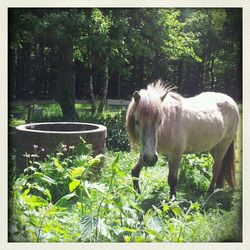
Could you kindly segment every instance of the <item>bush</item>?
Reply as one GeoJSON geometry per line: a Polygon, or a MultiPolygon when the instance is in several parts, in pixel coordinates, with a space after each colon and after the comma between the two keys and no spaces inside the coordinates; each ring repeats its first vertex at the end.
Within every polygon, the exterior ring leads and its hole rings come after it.
{"type": "Polygon", "coordinates": [[[201,153],[199,154],[191,154],[183,155],[182,160],[180,167],[179,182],[180,185],[185,185],[185,188],[189,188],[193,192],[199,194],[207,191],[211,180],[211,176],[213,163],[213,159],[211,155],[208,153],[201,153]]]}
{"type": "Polygon", "coordinates": [[[104,113],[98,113],[93,115],[90,113],[82,113],[80,117],[80,121],[85,122],[96,123],[101,124],[107,127],[107,147],[109,150],[118,151],[127,151],[130,149],[129,144],[128,134],[127,134],[125,122],[125,115],[124,111],[118,111],[120,112],[104,113]]]}

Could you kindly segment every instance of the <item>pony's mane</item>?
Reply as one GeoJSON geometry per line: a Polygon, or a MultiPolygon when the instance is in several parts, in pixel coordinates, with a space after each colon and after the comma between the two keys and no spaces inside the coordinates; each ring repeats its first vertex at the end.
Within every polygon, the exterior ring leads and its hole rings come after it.
{"type": "Polygon", "coordinates": [[[134,112],[137,111],[139,119],[159,119],[159,116],[162,116],[162,111],[161,104],[162,106],[161,96],[165,95],[167,93],[177,88],[174,86],[165,84],[163,81],[159,80],[157,81],[152,83],[148,85],[147,84],[147,89],[144,89],[140,90],[140,100],[137,104],[134,99],[133,97],[132,100],[130,104],[129,105],[126,118],[127,127],[128,131],[131,141],[132,147],[137,143],[138,143],[135,130],[135,119],[134,112]]]}
{"type": "Polygon", "coordinates": [[[156,92],[161,96],[172,91],[172,90],[176,90],[177,88],[176,86],[166,83],[161,80],[158,80],[152,83],[147,85],[147,90],[152,92],[156,92]]]}

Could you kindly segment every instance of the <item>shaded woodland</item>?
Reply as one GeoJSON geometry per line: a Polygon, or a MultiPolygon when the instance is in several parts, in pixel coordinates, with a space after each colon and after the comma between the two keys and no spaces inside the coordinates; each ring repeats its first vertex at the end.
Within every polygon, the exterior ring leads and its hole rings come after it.
{"type": "Polygon", "coordinates": [[[129,99],[134,90],[145,87],[148,83],[160,78],[165,81],[178,86],[178,91],[185,96],[190,96],[205,91],[220,91],[228,94],[241,103],[242,95],[242,9],[233,8],[223,9],[160,9],[156,8],[120,9],[50,9],[10,8],[8,13],[9,23],[9,60],[8,64],[9,80],[9,101],[22,100],[49,100],[54,99],[60,106],[65,120],[74,120],[76,116],[75,105],[75,99],[88,99],[92,107],[92,112],[102,112],[107,98],[120,99],[129,99]]]}

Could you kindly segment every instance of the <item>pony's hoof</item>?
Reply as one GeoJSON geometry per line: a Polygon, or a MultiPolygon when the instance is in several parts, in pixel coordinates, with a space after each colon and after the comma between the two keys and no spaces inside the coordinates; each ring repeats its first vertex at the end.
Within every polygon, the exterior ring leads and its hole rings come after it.
{"type": "Polygon", "coordinates": [[[171,195],[170,200],[172,202],[176,201],[176,196],[175,195],[171,195]]]}

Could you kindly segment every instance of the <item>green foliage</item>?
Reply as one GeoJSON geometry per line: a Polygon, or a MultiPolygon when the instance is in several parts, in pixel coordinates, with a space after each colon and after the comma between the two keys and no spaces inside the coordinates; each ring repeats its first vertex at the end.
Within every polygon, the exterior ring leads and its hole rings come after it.
{"type": "Polygon", "coordinates": [[[192,192],[197,193],[204,192],[209,189],[208,188],[210,183],[212,173],[213,159],[211,155],[207,153],[203,153],[199,154],[188,154],[183,156],[179,174],[180,181],[180,185],[185,185],[185,188],[189,188],[192,192]]]}
{"type": "Polygon", "coordinates": [[[188,33],[186,30],[187,23],[181,22],[178,18],[182,12],[175,10],[164,10],[159,11],[162,15],[162,24],[164,27],[164,31],[163,44],[162,49],[171,60],[176,60],[187,57],[190,57],[194,59],[199,62],[201,62],[201,58],[197,56],[195,50],[194,51],[195,46],[198,42],[198,40],[194,33],[190,31],[188,33]]]}
{"type": "Polygon", "coordinates": [[[107,134],[108,132],[107,141],[107,148],[115,151],[124,150],[128,151],[129,149],[129,142],[128,135],[126,130],[125,121],[125,111],[120,111],[118,112],[106,112],[93,115],[89,113],[83,113],[79,115],[81,121],[86,122],[102,124],[107,127],[107,134]]]}
{"type": "Polygon", "coordinates": [[[55,97],[57,87],[55,86],[61,71],[63,51],[62,44],[71,41],[73,45],[73,51],[69,50],[75,62],[75,81],[76,89],[75,93],[77,98],[89,97],[88,85],[91,75],[93,82],[95,95],[101,96],[106,76],[108,75],[109,83],[108,96],[126,98],[131,95],[135,88],[142,88],[147,83],[160,78],[178,86],[183,94],[192,95],[203,90],[220,90],[240,99],[241,84],[242,24],[242,9],[215,8],[205,9],[198,8],[192,9],[150,8],[124,9],[90,8],[83,9],[10,9],[10,67],[11,73],[10,84],[12,92],[10,96],[14,99],[46,99],[55,97]],[[24,68],[28,68],[27,72],[24,68]]]}
{"type": "MultiPolygon", "coordinates": [[[[174,201],[165,200],[169,190],[166,180],[165,162],[161,159],[154,168],[149,168],[142,171],[141,178],[142,195],[137,194],[133,189],[131,183],[130,171],[138,156],[134,153],[108,152],[104,165],[101,156],[92,157],[91,152],[87,150],[84,155],[77,153],[77,148],[71,149],[73,151],[65,151],[65,145],[60,145],[57,152],[47,158],[45,162],[37,162],[31,161],[23,174],[14,181],[13,190],[10,201],[9,235],[11,241],[32,242],[167,242],[194,242],[241,241],[241,226],[240,209],[241,199],[240,190],[235,191],[229,211],[223,209],[220,203],[224,203],[228,198],[225,190],[219,198],[216,193],[207,198],[200,196],[196,201],[181,199],[174,201]],[[98,163],[101,167],[99,178],[91,179],[90,173],[98,163]]],[[[203,154],[198,157],[191,156],[190,158],[184,157],[183,164],[185,175],[190,175],[194,165],[203,164],[202,169],[211,165],[210,156],[203,154]]],[[[184,173],[182,177],[183,184],[178,187],[178,193],[183,192],[187,193],[191,184],[191,179],[183,179],[184,173]]],[[[195,185],[196,191],[203,192],[204,186],[199,182],[195,185]]],[[[200,179],[206,180],[206,171],[199,170],[200,179]]],[[[81,147],[89,148],[83,141],[81,147]]]]}

